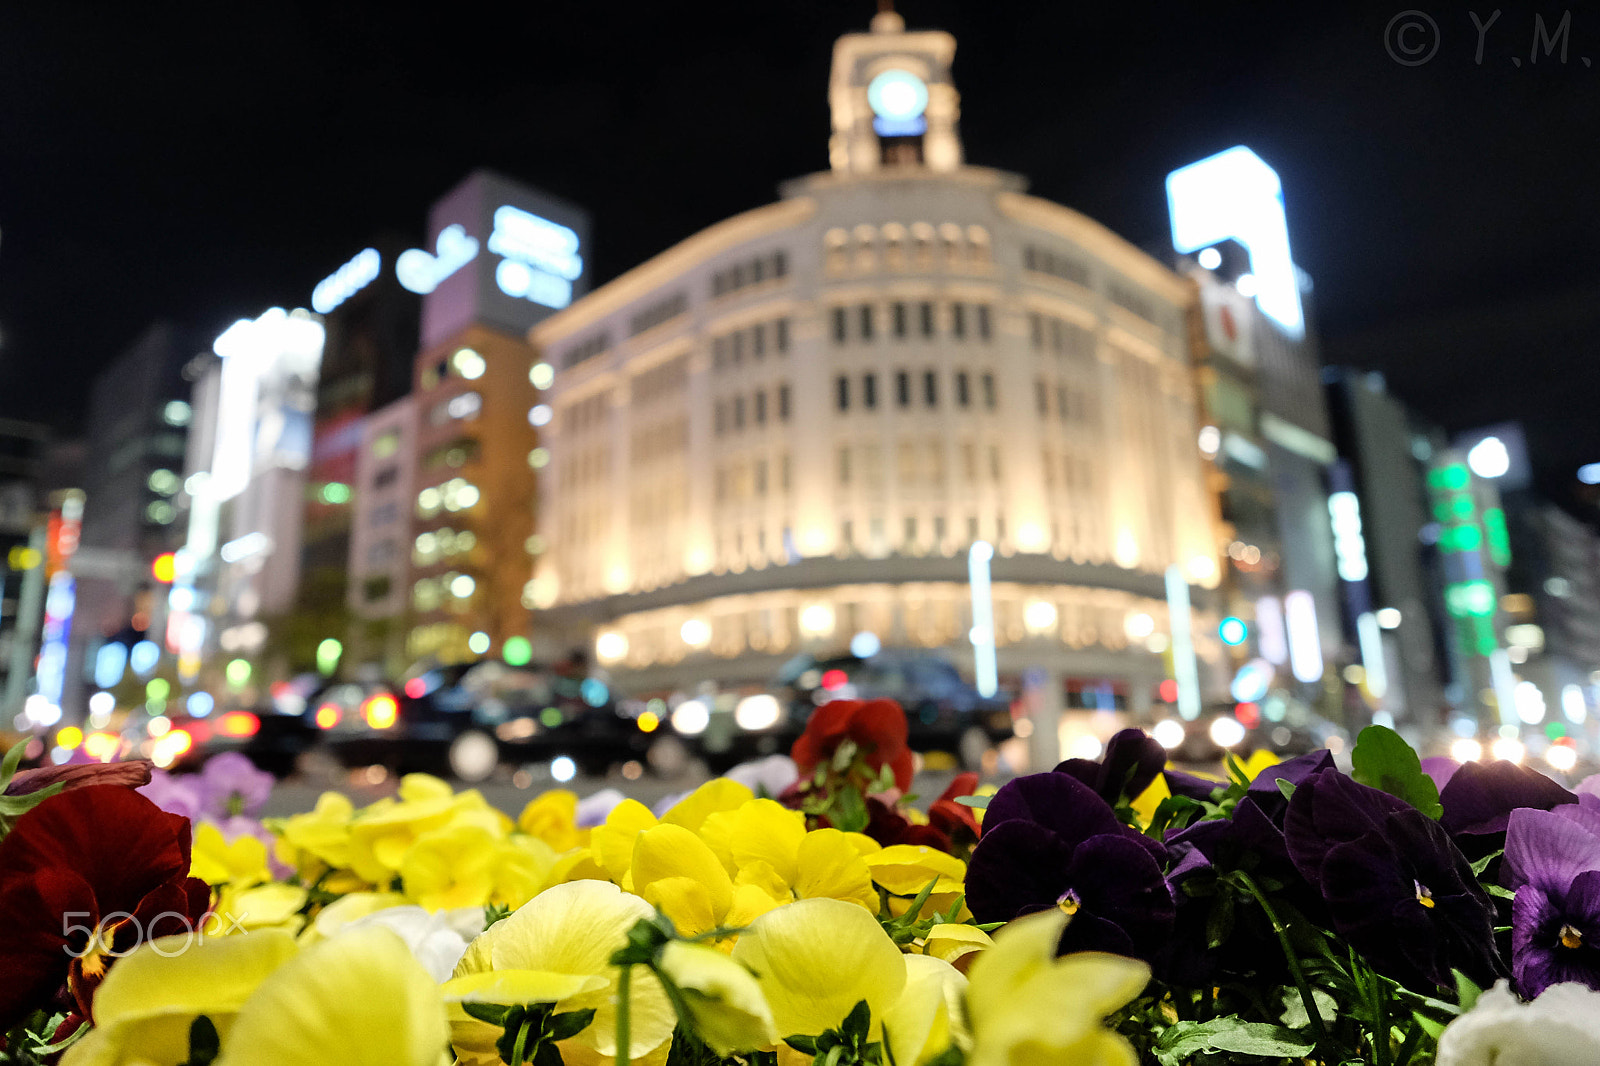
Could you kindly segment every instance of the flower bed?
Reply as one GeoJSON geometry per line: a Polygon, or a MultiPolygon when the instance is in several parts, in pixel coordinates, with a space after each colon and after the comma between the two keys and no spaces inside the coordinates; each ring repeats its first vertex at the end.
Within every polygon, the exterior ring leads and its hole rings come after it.
{"type": "Polygon", "coordinates": [[[1101,761],[1072,760],[989,791],[964,774],[922,814],[912,803],[904,717],[894,704],[838,701],[821,707],[794,752],[794,781],[774,797],[732,777],[715,779],[655,811],[627,798],[588,819],[570,791],[538,795],[513,822],[477,794],[419,774],[402,778],[397,795],[359,809],[330,792],[308,813],[255,822],[271,782],[241,760],[219,757],[193,778],[154,778],[144,763],[15,771],[19,748],[0,770],[0,1062],[88,1064],[607,1064],[955,1064],[1478,1063],[1600,1062],[1600,797],[1587,781],[1574,792],[1510,763],[1427,766],[1390,730],[1363,731],[1347,773],[1324,750],[1287,761],[1230,761],[1227,779],[1202,779],[1164,767],[1163,749],[1135,729],[1112,738],[1101,761]]]}

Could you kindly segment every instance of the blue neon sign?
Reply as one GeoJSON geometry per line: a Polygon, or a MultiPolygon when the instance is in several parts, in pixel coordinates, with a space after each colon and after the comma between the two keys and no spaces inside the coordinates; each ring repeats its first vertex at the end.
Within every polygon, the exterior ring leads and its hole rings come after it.
{"type": "Polygon", "coordinates": [[[430,294],[440,283],[477,257],[480,245],[477,238],[469,236],[461,224],[452,224],[441,230],[436,240],[435,252],[431,254],[422,249],[410,249],[400,254],[396,263],[396,276],[401,285],[409,291],[422,295],[430,294]]]}

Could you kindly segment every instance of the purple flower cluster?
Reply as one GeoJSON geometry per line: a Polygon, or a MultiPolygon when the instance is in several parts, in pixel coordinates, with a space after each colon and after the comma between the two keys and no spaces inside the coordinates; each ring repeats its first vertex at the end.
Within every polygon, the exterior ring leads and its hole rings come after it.
{"type": "Polygon", "coordinates": [[[1550,810],[1519,808],[1509,814],[1503,882],[1516,893],[1512,909],[1512,949],[1514,985],[1524,998],[1537,996],[1554,983],[1575,982],[1600,990],[1600,800],[1585,794],[1577,804],[1562,804],[1550,810]]]}

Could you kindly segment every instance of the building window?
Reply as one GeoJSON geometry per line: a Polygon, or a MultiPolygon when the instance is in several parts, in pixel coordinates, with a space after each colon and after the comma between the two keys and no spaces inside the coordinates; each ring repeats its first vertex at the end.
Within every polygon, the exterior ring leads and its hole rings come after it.
{"type": "Polygon", "coordinates": [[[733,427],[736,431],[744,429],[745,419],[745,399],[742,395],[736,397],[733,402],[733,427]]]}
{"type": "Polygon", "coordinates": [[[991,478],[996,482],[1001,481],[1002,477],[1001,458],[1000,451],[997,446],[991,445],[989,448],[989,462],[991,478]]]}
{"type": "Polygon", "coordinates": [[[837,307],[832,310],[832,332],[834,343],[842,346],[847,340],[847,313],[845,308],[837,307]]]}
{"type": "Polygon", "coordinates": [[[768,468],[767,462],[764,458],[756,462],[754,479],[755,485],[755,495],[763,497],[767,494],[768,468]]]}
{"type": "Polygon", "coordinates": [[[790,386],[786,382],[778,387],[778,418],[783,421],[787,421],[790,416],[791,402],[790,386]]]}
{"type": "Polygon", "coordinates": [[[984,404],[987,409],[992,410],[996,409],[997,403],[995,380],[993,374],[987,372],[982,375],[982,385],[984,397],[984,404]]]}
{"type": "Polygon", "coordinates": [[[847,411],[849,407],[849,399],[850,393],[848,376],[839,375],[836,382],[837,390],[837,409],[841,412],[847,411]]]}
{"type": "Polygon", "coordinates": [[[946,521],[944,515],[936,515],[933,519],[933,535],[936,545],[942,545],[945,539],[946,533],[946,521]]]}
{"type": "Polygon", "coordinates": [[[965,370],[956,372],[955,379],[956,401],[959,407],[965,408],[970,405],[969,382],[968,374],[965,370]]]}
{"type": "Polygon", "coordinates": [[[1048,414],[1048,403],[1047,386],[1042,378],[1036,378],[1034,384],[1037,413],[1042,417],[1048,414]]]}
{"type": "Polygon", "coordinates": [[[875,409],[877,400],[876,391],[876,374],[868,373],[863,376],[862,385],[862,406],[867,409],[875,409]]]}
{"type": "Polygon", "coordinates": [[[1029,312],[1029,323],[1030,343],[1034,350],[1041,350],[1044,345],[1044,325],[1043,318],[1038,312],[1029,312]]]}
{"type": "Polygon", "coordinates": [[[736,367],[740,366],[742,362],[744,350],[744,336],[743,332],[735,332],[731,337],[732,364],[736,367]]]}
{"type": "Polygon", "coordinates": [[[970,542],[976,542],[979,538],[979,523],[978,518],[974,515],[970,515],[966,517],[967,539],[970,542]]]}
{"type": "Polygon", "coordinates": [[[869,342],[874,339],[874,307],[869,304],[862,304],[858,309],[860,336],[862,341],[869,342]]]}
{"type": "Polygon", "coordinates": [[[772,267],[774,277],[780,278],[786,276],[787,272],[787,259],[786,252],[779,250],[774,253],[772,267]]]}
{"type": "Polygon", "coordinates": [[[722,400],[717,400],[714,406],[714,433],[720,436],[726,431],[727,409],[726,402],[722,400]]]}
{"type": "Polygon", "coordinates": [[[750,329],[750,343],[751,353],[754,358],[759,359],[765,355],[765,326],[758,324],[750,329]]]}
{"type": "Polygon", "coordinates": [[[932,338],[935,334],[934,305],[930,302],[922,302],[919,306],[920,330],[923,337],[932,338]]]}
{"type": "Polygon", "coordinates": [[[996,517],[996,541],[1004,541],[1006,536],[1006,521],[1003,514],[996,517]]]}
{"type": "Polygon", "coordinates": [[[1054,352],[1061,353],[1064,348],[1064,341],[1063,324],[1061,320],[1057,319],[1051,319],[1051,347],[1054,352]]]}
{"type": "Polygon", "coordinates": [[[917,540],[917,518],[914,516],[905,516],[904,521],[904,542],[907,548],[915,548],[917,540]]]}
{"type": "Polygon", "coordinates": [[[900,370],[895,373],[896,403],[903,408],[908,407],[911,401],[910,377],[908,371],[900,370]]]}
{"type": "Polygon", "coordinates": [[[850,552],[854,550],[853,536],[853,523],[849,520],[843,520],[840,524],[840,545],[846,552],[850,552]]]}
{"type": "Polygon", "coordinates": [[[727,340],[723,337],[718,337],[713,340],[712,346],[713,356],[713,369],[719,371],[723,369],[727,361],[727,340]]]}
{"type": "Polygon", "coordinates": [[[975,307],[977,331],[979,338],[984,341],[990,340],[992,336],[991,310],[988,304],[980,304],[975,307]]]}
{"type": "Polygon", "coordinates": [[[1058,418],[1063,421],[1067,420],[1069,416],[1070,406],[1068,388],[1064,385],[1058,385],[1056,389],[1057,407],[1058,418]]]}
{"type": "Polygon", "coordinates": [[[965,305],[958,302],[951,305],[951,334],[957,339],[964,339],[966,334],[966,324],[965,305]]]}
{"type": "Polygon", "coordinates": [[[779,464],[779,474],[780,490],[784,492],[791,491],[791,459],[788,452],[783,452],[780,457],[779,464]]]}
{"type": "Polygon", "coordinates": [[[962,443],[961,448],[964,477],[969,482],[974,482],[977,478],[976,453],[974,444],[970,441],[962,443]]]}
{"type": "Polygon", "coordinates": [[[898,339],[904,339],[907,333],[907,305],[902,302],[895,302],[891,306],[893,336],[898,339]]]}
{"type": "Polygon", "coordinates": [[[780,353],[787,353],[789,346],[789,322],[787,318],[777,319],[775,326],[775,348],[780,353]]]}
{"type": "Polygon", "coordinates": [[[765,391],[757,391],[754,396],[754,420],[757,425],[765,425],[767,418],[767,397],[765,391]]]}
{"type": "Polygon", "coordinates": [[[924,393],[926,406],[931,408],[937,406],[938,398],[938,377],[936,371],[929,370],[924,373],[924,393]]]}
{"type": "Polygon", "coordinates": [[[374,489],[382,489],[395,483],[399,474],[399,469],[395,466],[388,466],[378,472],[375,477],[373,483],[374,489]]]}
{"type": "Polygon", "coordinates": [[[838,450],[838,482],[840,486],[848,486],[851,482],[851,454],[849,446],[841,446],[838,450]]]}

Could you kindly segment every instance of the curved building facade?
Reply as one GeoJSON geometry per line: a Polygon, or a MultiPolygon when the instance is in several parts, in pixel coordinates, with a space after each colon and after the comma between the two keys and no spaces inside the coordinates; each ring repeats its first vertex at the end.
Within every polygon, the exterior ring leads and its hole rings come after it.
{"type": "MultiPolygon", "coordinates": [[[[1166,672],[1160,653],[1168,629],[1163,574],[1176,565],[1192,587],[1199,635],[1219,572],[1216,509],[1197,448],[1197,393],[1187,334],[1197,299],[1191,283],[1092,220],[1026,193],[1020,177],[963,163],[957,129],[958,99],[948,73],[956,42],[944,32],[907,32],[892,13],[838,42],[833,64],[831,170],[785,184],[780,202],[735,216],[684,241],[537,325],[529,336],[554,373],[538,497],[541,549],[524,602],[548,619],[585,630],[599,660],[632,692],[765,680],[797,650],[835,651],[866,630],[886,644],[943,649],[958,666],[972,666],[968,547],[991,543],[994,635],[1002,675],[1034,667],[1142,701],[1166,672]]],[[[1200,658],[1220,660],[1221,645],[1196,637],[1200,658]]]]}

